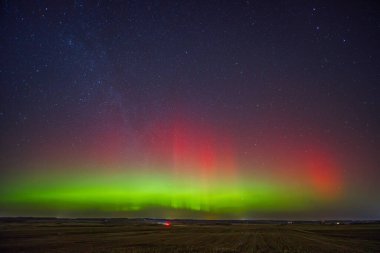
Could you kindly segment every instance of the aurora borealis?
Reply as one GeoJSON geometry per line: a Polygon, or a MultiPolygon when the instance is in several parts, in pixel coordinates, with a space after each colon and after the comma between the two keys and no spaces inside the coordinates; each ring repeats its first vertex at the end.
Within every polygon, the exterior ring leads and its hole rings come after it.
{"type": "Polygon", "coordinates": [[[379,219],[379,121],[379,20],[374,10],[380,10],[375,3],[368,1],[342,6],[336,3],[302,1],[274,3],[247,1],[172,1],[115,1],[13,2],[3,1],[1,9],[1,101],[0,216],[110,217],[128,217],[234,219],[330,219],[334,218],[365,219],[379,219]]]}

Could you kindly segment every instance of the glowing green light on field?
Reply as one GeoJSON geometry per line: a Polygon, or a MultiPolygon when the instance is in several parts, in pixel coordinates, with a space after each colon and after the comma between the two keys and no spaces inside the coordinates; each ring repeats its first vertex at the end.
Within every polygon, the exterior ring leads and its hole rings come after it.
{"type": "Polygon", "coordinates": [[[2,195],[0,203],[3,207],[10,207],[21,205],[27,209],[42,209],[46,208],[71,211],[81,210],[122,211],[137,211],[157,207],[172,210],[180,209],[216,213],[242,212],[251,210],[266,211],[301,210],[308,207],[308,201],[312,197],[309,192],[301,191],[297,188],[276,183],[257,180],[232,180],[222,179],[205,182],[200,179],[189,177],[176,177],[163,173],[157,174],[144,172],[140,173],[85,173],[51,174],[46,173],[12,178],[2,183],[1,190],[2,195]]]}

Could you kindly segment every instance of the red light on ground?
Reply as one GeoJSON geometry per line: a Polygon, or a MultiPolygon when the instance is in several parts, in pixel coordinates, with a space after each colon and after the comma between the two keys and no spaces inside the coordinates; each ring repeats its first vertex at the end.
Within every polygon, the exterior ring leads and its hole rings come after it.
{"type": "Polygon", "coordinates": [[[164,225],[166,227],[170,227],[171,225],[171,223],[169,222],[165,222],[164,225]]]}

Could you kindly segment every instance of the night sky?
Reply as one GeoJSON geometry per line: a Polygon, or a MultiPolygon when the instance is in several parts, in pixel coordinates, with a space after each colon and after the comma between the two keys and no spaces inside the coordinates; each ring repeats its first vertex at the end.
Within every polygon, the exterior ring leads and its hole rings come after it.
{"type": "Polygon", "coordinates": [[[3,1],[0,12],[0,85],[0,216],[113,217],[200,218],[205,219],[373,219],[380,218],[380,73],[380,5],[373,1],[113,1],[3,1]]]}

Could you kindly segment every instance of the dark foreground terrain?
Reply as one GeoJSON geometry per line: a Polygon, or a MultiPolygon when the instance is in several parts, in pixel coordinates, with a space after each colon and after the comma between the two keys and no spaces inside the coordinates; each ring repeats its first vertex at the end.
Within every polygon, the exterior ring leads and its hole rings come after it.
{"type": "Polygon", "coordinates": [[[380,224],[329,225],[309,224],[256,224],[205,222],[190,222],[172,221],[170,228],[156,221],[94,220],[61,220],[57,219],[45,220],[41,219],[23,220],[0,220],[0,252],[314,252],[318,253],[329,252],[380,252],[380,224]]]}

